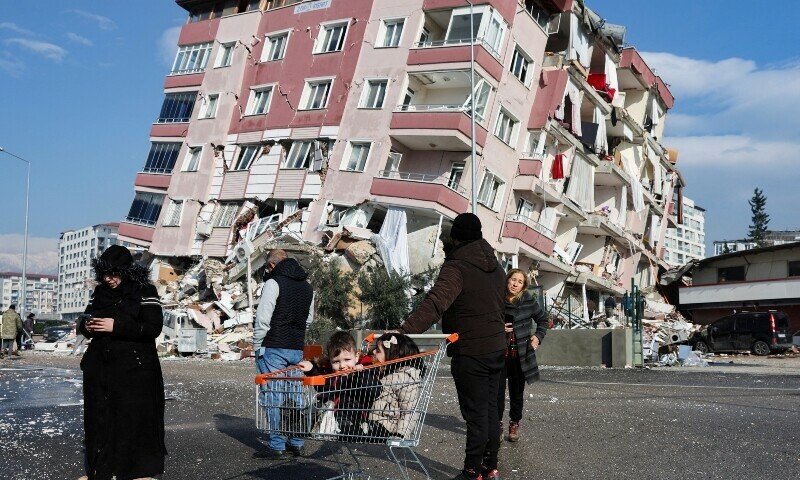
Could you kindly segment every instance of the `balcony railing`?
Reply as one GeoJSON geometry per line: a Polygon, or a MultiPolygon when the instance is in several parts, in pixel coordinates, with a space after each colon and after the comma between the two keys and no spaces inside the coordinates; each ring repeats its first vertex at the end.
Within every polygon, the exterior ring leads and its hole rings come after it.
{"type": "Polygon", "coordinates": [[[466,195],[466,189],[458,185],[451,185],[449,177],[442,175],[416,173],[395,171],[391,170],[380,170],[378,176],[382,178],[409,181],[438,184],[445,186],[462,195],[466,195]]]}
{"type": "Polygon", "coordinates": [[[300,3],[307,0],[268,0],[266,7],[266,10],[271,10],[300,3]]]}
{"type": "MultiPolygon", "coordinates": [[[[471,45],[472,43],[471,39],[468,38],[464,39],[446,39],[440,40],[416,42],[413,48],[421,49],[428,48],[471,45]]],[[[495,57],[499,59],[501,54],[496,50],[487,42],[482,38],[476,38],[473,44],[482,46],[495,57]]]]}
{"type": "Polygon", "coordinates": [[[410,104],[408,105],[404,104],[402,105],[398,105],[395,111],[406,112],[429,112],[436,111],[451,112],[462,111],[466,112],[470,109],[462,104],[410,104]]]}
{"type": "Polygon", "coordinates": [[[524,215],[518,214],[511,214],[507,216],[507,221],[511,221],[521,223],[536,231],[551,240],[555,240],[555,232],[546,227],[545,227],[538,222],[524,215]]]}
{"type": "Polygon", "coordinates": [[[521,158],[526,159],[531,159],[543,161],[544,157],[543,153],[537,152],[532,152],[528,151],[530,152],[523,152],[521,158]]]}

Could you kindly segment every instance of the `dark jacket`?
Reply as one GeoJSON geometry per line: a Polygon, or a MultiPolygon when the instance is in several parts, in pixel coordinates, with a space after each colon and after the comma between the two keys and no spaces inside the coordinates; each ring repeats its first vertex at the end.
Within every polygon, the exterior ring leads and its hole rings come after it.
{"type": "Polygon", "coordinates": [[[91,333],[86,328],[85,322],[81,321],[78,326],[81,333],[92,340],[81,361],[84,383],[84,422],[89,479],[107,480],[115,475],[118,480],[155,476],[163,472],[166,452],[164,440],[164,385],[154,340],[160,334],[163,323],[162,311],[156,288],[150,284],[123,281],[115,290],[102,283],[95,289],[85,312],[97,318],[114,318],[113,333],[91,333]]]}
{"type": "Polygon", "coordinates": [[[267,279],[273,279],[278,285],[279,293],[270,321],[269,330],[264,338],[261,346],[269,348],[279,348],[299,350],[303,350],[305,342],[305,333],[306,325],[313,298],[313,289],[307,281],[307,273],[293,258],[286,258],[277,264],[267,279]]]}
{"type": "Polygon", "coordinates": [[[456,246],[446,257],[436,281],[417,310],[406,320],[399,330],[403,333],[422,333],[441,319],[444,333],[459,333],[459,340],[448,347],[448,356],[466,355],[477,356],[505,350],[506,344],[504,329],[505,295],[505,273],[500,266],[490,245],[483,238],[456,246]]]}
{"type": "Polygon", "coordinates": [[[533,336],[538,337],[541,344],[549,328],[547,316],[537,301],[530,293],[526,292],[521,299],[514,303],[506,303],[506,320],[512,322],[518,351],[518,357],[526,382],[530,384],[539,379],[539,369],[535,351],[530,343],[533,336]]]}

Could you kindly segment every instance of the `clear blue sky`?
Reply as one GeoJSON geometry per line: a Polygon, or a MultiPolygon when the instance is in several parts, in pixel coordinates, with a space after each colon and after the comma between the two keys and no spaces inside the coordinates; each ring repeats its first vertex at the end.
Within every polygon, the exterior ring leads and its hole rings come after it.
{"type": "MultiPolygon", "coordinates": [[[[124,218],[132,199],[134,174],[142,167],[149,147],[148,131],[161,106],[164,77],[174,56],[176,34],[186,15],[172,0],[139,0],[135,2],[88,0],[41,0],[34,2],[17,2],[0,16],[0,91],[4,92],[0,120],[0,146],[32,161],[30,232],[32,238],[29,271],[40,263],[45,270],[55,257],[49,246],[61,231],[124,218]]],[[[794,163],[799,150],[800,64],[796,47],[800,42],[800,31],[795,24],[800,15],[800,2],[784,2],[779,11],[742,0],[590,0],[587,4],[610,22],[627,25],[626,41],[636,47],[671,87],[678,100],[667,121],[667,136],[662,143],[680,148],[679,165],[688,184],[685,193],[707,209],[707,240],[745,236],[751,218],[747,202],[756,186],[764,190],[773,229],[800,228],[796,207],[800,202],[800,170],[794,163]]],[[[0,270],[12,268],[21,251],[18,241],[23,229],[25,164],[0,153],[3,183],[0,195],[0,270]]]]}

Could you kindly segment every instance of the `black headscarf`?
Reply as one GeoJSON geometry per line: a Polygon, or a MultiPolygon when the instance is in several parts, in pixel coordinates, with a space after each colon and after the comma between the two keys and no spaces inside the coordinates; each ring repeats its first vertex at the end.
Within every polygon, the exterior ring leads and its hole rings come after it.
{"type": "Polygon", "coordinates": [[[119,303],[122,299],[141,286],[149,283],[150,270],[145,267],[134,262],[133,257],[129,250],[123,246],[113,245],[105,250],[101,256],[92,260],[92,266],[95,271],[95,278],[99,283],[93,299],[93,308],[100,309],[119,303]],[[106,275],[118,276],[122,278],[121,284],[116,288],[111,288],[103,280],[106,275]]]}

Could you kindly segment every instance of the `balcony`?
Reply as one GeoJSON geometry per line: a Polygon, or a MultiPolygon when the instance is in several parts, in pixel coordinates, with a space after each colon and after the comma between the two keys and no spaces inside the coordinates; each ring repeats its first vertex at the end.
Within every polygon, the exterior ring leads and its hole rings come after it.
{"type": "MultiPolygon", "coordinates": [[[[394,112],[390,125],[390,136],[410,149],[417,150],[471,151],[471,119],[462,106],[458,105],[416,105],[412,106],[402,105],[394,112]]],[[[487,130],[480,125],[476,125],[476,145],[480,148],[484,147],[487,136],[487,130]]]]}
{"type": "Polygon", "coordinates": [[[612,161],[601,161],[595,170],[595,185],[598,186],[618,187],[625,186],[631,186],[631,181],[630,176],[619,166],[612,161]]]}
{"type": "MultiPolygon", "coordinates": [[[[474,0],[473,2],[476,10],[479,10],[482,5],[489,5],[496,9],[510,24],[513,20],[517,6],[516,2],[510,2],[506,0],[474,0]]],[[[464,0],[424,0],[422,9],[426,11],[433,10],[460,8],[464,7],[466,3],[464,0]]],[[[477,31],[481,21],[476,20],[475,25],[477,31]]],[[[555,0],[556,3],[563,2],[566,0],[555,0]]]]}
{"type": "Polygon", "coordinates": [[[139,224],[129,223],[126,221],[120,223],[118,233],[119,237],[125,237],[151,243],[156,227],[139,224]]]}
{"type": "Polygon", "coordinates": [[[517,214],[512,214],[507,216],[503,232],[503,236],[507,238],[514,238],[519,240],[538,251],[548,256],[552,255],[555,244],[555,232],[548,229],[537,222],[525,216],[517,214]]]}
{"type": "Polygon", "coordinates": [[[463,187],[457,186],[453,188],[449,185],[450,181],[448,177],[440,175],[382,170],[373,180],[370,191],[376,201],[414,208],[427,208],[435,210],[439,213],[452,218],[459,213],[467,211],[469,201],[466,196],[466,191],[463,187]]]}
{"type": "MultiPolygon", "coordinates": [[[[417,42],[409,52],[408,65],[424,65],[458,63],[470,63],[471,51],[470,39],[427,41],[417,42]]],[[[495,80],[500,81],[503,73],[503,66],[498,59],[499,53],[493,51],[487,43],[477,39],[475,43],[475,63],[484,69],[495,80]]]]}
{"type": "Polygon", "coordinates": [[[596,215],[589,215],[586,220],[582,221],[578,226],[578,233],[587,235],[606,236],[610,235],[616,237],[624,237],[624,232],[620,227],[612,223],[609,218],[603,215],[594,214],[596,215]]]}
{"type": "Polygon", "coordinates": [[[171,179],[171,174],[169,173],[153,174],[155,173],[139,172],[135,179],[135,186],[148,187],[162,189],[166,189],[169,187],[171,179]]]}

